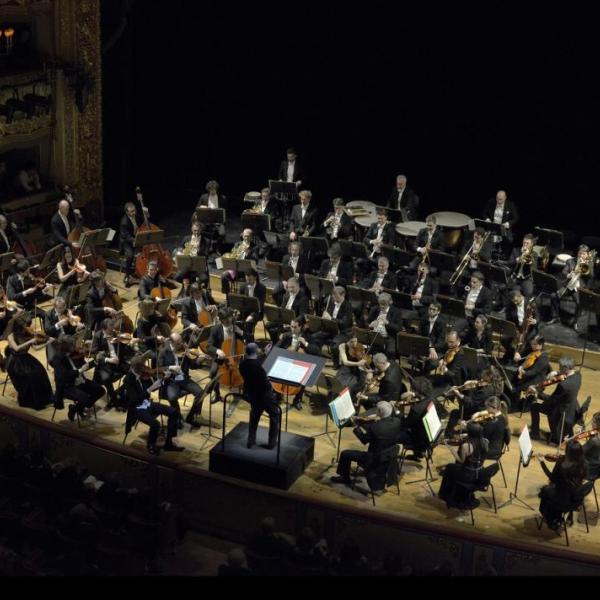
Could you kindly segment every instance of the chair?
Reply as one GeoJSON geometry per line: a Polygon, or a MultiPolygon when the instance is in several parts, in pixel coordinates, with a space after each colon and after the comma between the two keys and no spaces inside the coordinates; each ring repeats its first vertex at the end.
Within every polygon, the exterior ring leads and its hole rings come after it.
{"type": "MultiPolygon", "coordinates": [[[[375,495],[378,490],[373,490],[372,485],[377,478],[385,477],[383,492],[391,485],[395,485],[397,490],[397,495],[400,496],[399,475],[398,461],[399,457],[399,446],[395,446],[395,448],[390,452],[390,456],[385,458],[384,460],[370,467],[368,472],[364,471],[365,477],[371,498],[373,506],[376,507],[375,495]]],[[[352,489],[355,489],[356,482],[358,478],[360,467],[356,466],[353,474],[352,489]]]]}
{"type": "MultiPolygon", "coordinates": [[[[498,465],[491,465],[489,475],[484,481],[471,483],[457,481],[456,484],[468,492],[474,493],[478,491],[487,492],[491,487],[494,512],[497,514],[497,506],[494,487],[491,480],[498,471],[499,469],[498,465]]],[[[473,508],[471,507],[470,509],[471,523],[473,527],[475,524],[473,508]]],[[[483,499],[490,508],[492,508],[492,506],[484,496],[483,499]]]]}
{"type": "MultiPolygon", "coordinates": [[[[595,493],[594,487],[595,481],[589,481],[581,485],[577,491],[573,494],[574,500],[573,504],[564,510],[561,511],[561,525],[563,526],[565,534],[566,545],[570,546],[568,535],[568,529],[566,516],[569,515],[569,521],[572,522],[572,513],[583,509],[584,518],[586,527],[586,532],[589,533],[589,525],[587,517],[587,512],[585,506],[585,498],[593,489],[595,493]]],[[[541,529],[546,517],[542,516],[538,524],[538,530],[542,530],[541,529]]]]}
{"type": "Polygon", "coordinates": [[[505,435],[502,449],[499,455],[495,456],[488,456],[485,460],[492,460],[498,465],[503,478],[504,486],[507,489],[507,482],[501,461],[504,454],[506,454],[509,450],[510,443],[511,437],[511,432],[507,427],[505,430],[505,435]]]}

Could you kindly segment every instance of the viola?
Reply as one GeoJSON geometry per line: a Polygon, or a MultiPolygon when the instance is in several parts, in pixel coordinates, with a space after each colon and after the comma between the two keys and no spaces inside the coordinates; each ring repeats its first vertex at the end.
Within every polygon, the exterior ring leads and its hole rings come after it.
{"type": "MultiPolygon", "coordinates": [[[[142,248],[141,252],[136,259],[136,274],[140,279],[147,271],[149,262],[154,261],[158,263],[158,269],[160,274],[164,277],[169,277],[173,271],[173,260],[171,254],[159,244],[148,244],[142,248]]],[[[143,197],[141,190],[138,186],[136,192],[137,198],[141,205],[144,217],[144,224],[138,229],[138,233],[154,231],[161,231],[159,227],[149,222],[148,216],[148,212],[144,204],[143,197]]]]}

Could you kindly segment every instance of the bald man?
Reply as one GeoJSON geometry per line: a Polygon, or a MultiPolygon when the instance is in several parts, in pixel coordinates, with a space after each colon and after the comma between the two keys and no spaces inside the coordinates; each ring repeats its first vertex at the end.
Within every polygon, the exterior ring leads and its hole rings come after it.
{"type": "Polygon", "coordinates": [[[73,247],[73,245],[68,239],[69,235],[75,228],[76,223],[75,216],[75,212],[80,218],[81,214],[78,210],[73,211],[70,203],[65,198],[59,202],[57,213],[54,214],[51,220],[51,235],[49,239],[50,247],[54,247],[58,245],[73,247]]]}

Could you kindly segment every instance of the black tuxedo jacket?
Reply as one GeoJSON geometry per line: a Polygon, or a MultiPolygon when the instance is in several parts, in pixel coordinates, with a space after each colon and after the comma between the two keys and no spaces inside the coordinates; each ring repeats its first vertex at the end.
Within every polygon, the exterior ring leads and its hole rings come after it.
{"type": "MultiPolygon", "coordinates": [[[[353,325],[353,313],[351,304],[348,300],[344,300],[340,307],[336,320],[340,333],[343,333],[352,329],[353,325]]],[[[335,305],[334,300],[330,297],[325,308],[326,311],[332,316],[335,305]]]]}
{"type": "MultiPolygon", "coordinates": [[[[68,239],[68,234],[64,224],[59,214],[55,213],[51,219],[51,242],[52,246],[60,245],[67,246],[72,246],[68,239]]],[[[75,220],[71,210],[67,217],[71,233],[75,227],[75,220]]]]}
{"type": "Polygon", "coordinates": [[[64,395],[67,387],[74,386],[79,374],[78,369],[82,366],[82,362],[73,361],[76,367],[74,370],[70,363],[68,356],[63,353],[57,352],[52,358],[50,363],[54,371],[55,384],[56,388],[55,395],[55,403],[59,403],[64,400],[64,395]]]}
{"type": "MultiPolygon", "coordinates": [[[[200,241],[200,243],[197,256],[204,256],[208,258],[210,251],[211,247],[211,243],[209,239],[202,235],[200,241]]],[[[184,237],[181,244],[181,248],[184,248],[186,244],[190,243],[193,236],[189,235],[184,237]]]]}
{"type": "Polygon", "coordinates": [[[56,339],[62,334],[68,335],[72,335],[76,332],[76,328],[69,324],[59,329],[57,326],[59,319],[55,309],[47,311],[44,322],[44,330],[47,336],[56,339]]]}
{"type": "Polygon", "coordinates": [[[420,202],[419,198],[411,188],[407,186],[403,192],[400,204],[398,203],[399,193],[398,189],[394,188],[388,200],[387,207],[396,210],[404,210],[409,221],[413,221],[417,220],[417,211],[420,202]]]}
{"type": "MultiPolygon", "coordinates": [[[[502,223],[510,223],[510,228],[507,234],[507,240],[512,243],[513,239],[513,231],[514,225],[519,221],[519,215],[515,204],[511,200],[507,199],[504,205],[504,210],[502,219],[502,223]]],[[[482,216],[484,220],[488,219],[493,222],[497,203],[495,198],[491,198],[487,203],[482,216]]]]}
{"type": "MultiPolygon", "coordinates": [[[[314,343],[311,335],[308,331],[300,333],[302,334],[299,336],[304,338],[308,344],[307,346],[302,348],[306,353],[317,356],[321,356],[320,347],[315,343],[314,343]]],[[[287,350],[292,346],[293,337],[291,332],[287,332],[282,334],[280,339],[276,346],[287,350]]]]}
{"type": "MultiPolygon", "coordinates": [[[[519,324],[517,307],[515,306],[513,302],[510,302],[506,309],[505,314],[505,319],[515,324],[517,329],[517,333],[519,333],[521,326],[522,328],[523,323],[519,324]]],[[[524,300],[524,320],[527,316],[527,314],[530,300],[526,297],[524,300]]],[[[534,324],[529,330],[528,338],[532,336],[533,332],[537,332],[538,326],[534,324]]],[[[539,324],[539,312],[536,306],[533,316],[539,324]]]]}
{"type": "MultiPolygon", "coordinates": [[[[209,193],[204,193],[200,198],[197,204],[197,210],[203,207],[208,207],[209,197],[209,193]]],[[[218,208],[222,209],[227,208],[227,197],[221,194],[218,194],[218,204],[219,204],[218,208]]]]}
{"type": "Polygon", "coordinates": [[[421,320],[419,328],[419,334],[423,337],[428,337],[430,340],[430,347],[434,348],[439,355],[445,347],[446,329],[446,322],[439,316],[438,316],[432,328],[431,335],[429,332],[429,320],[425,319],[421,320]]]}
{"type": "MultiPolygon", "coordinates": [[[[119,237],[121,248],[125,246],[132,248],[134,247],[135,239],[135,233],[134,228],[130,220],[127,215],[123,215],[120,221],[119,230],[119,237]]],[[[136,214],[135,221],[138,228],[143,224],[140,220],[136,214]]]]}
{"type": "Polygon", "coordinates": [[[300,237],[307,229],[311,237],[315,233],[318,227],[317,216],[317,210],[309,205],[304,218],[302,218],[302,209],[301,205],[293,205],[291,216],[290,231],[295,233],[300,237]]]}
{"type": "MultiPolygon", "coordinates": [[[[516,379],[518,385],[520,383],[522,384],[527,383],[527,385],[534,385],[543,381],[546,376],[550,371],[551,367],[548,355],[544,350],[531,368],[525,369],[525,376],[520,380],[516,379]]],[[[519,366],[523,364],[527,358],[527,356],[523,356],[519,366]]]]}
{"type": "Polygon", "coordinates": [[[402,382],[402,376],[400,368],[398,364],[392,361],[379,385],[379,392],[372,398],[378,401],[383,401],[394,402],[399,400],[401,395],[406,391],[406,387],[402,382]]]}
{"type": "Polygon", "coordinates": [[[482,349],[485,354],[491,354],[493,347],[493,338],[491,330],[489,328],[484,330],[482,337],[479,339],[476,334],[474,327],[470,327],[466,335],[463,343],[470,348],[476,350],[482,349]]]}
{"type": "MultiPolygon", "coordinates": [[[[479,252],[479,261],[487,263],[491,262],[492,256],[493,247],[492,236],[490,235],[483,246],[479,252]]],[[[460,258],[462,259],[470,249],[473,243],[473,235],[470,235],[463,245],[460,254],[460,258]]]]}
{"type": "MultiPolygon", "coordinates": [[[[178,304],[181,308],[181,316],[184,329],[188,327],[192,324],[198,325],[198,311],[194,300],[190,295],[178,304]]],[[[203,300],[206,305],[216,305],[216,304],[211,294],[207,291],[203,291],[203,300]]]]}
{"type": "MultiPolygon", "coordinates": [[[[480,291],[475,303],[475,307],[473,311],[473,318],[481,314],[487,315],[491,312],[492,308],[492,294],[491,290],[484,286],[483,286],[480,291]]],[[[467,299],[469,292],[465,291],[463,292],[462,299],[463,303],[465,303],[467,299]]]]}
{"type": "Polygon", "coordinates": [[[93,285],[87,293],[85,308],[86,320],[88,327],[93,330],[97,324],[101,322],[105,317],[105,312],[102,299],[98,291],[93,285]]]}
{"type": "MultiPolygon", "coordinates": [[[[443,233],[439,227],[435,229],[433,234],[430,247],[432,250],[443,251],[445,250],[445,241],[443,233]]],[[[427,245],[428,239],[429,230],[425,228],[420,230],[417,236],[416,241],[416,248],[423,248],[427,245]]]]}
{"type": "MultiPolygon", "coordinates": [[[[307,314],[309,311],[309,301],[304,292],[301,289],[296,296],[292,305],[292,309],[297,317],[307,314]]],[[[280,308],[286,308],[290,296],[289,292],[286,292],[281,303],[280,308]]]]}
{"type": "MultiPolygon", "coordinates": [[[[305,254],[301,253],[298,259],[296,274],[297,276],[302,275],[306,273],[310,273],[310,265],[308,260],[305,254]]],[[[290,266],[290,255],[285,255],[281,263],[284,266],[290,266]]]]}
{"type": "MultiPolygon", "coordinates": [[[[389,271],[385,275],[382,283],[382,287],[388,290],[396,291],[398,283],[395,274],[389,271]]],[[[374,286],[377,279],[378,273],[377,271],[373,271],[367,278],[361,282],[361,287],[368,290],[374,286]]]]}
{"type": "MultiPolygon", "coordinates": [[[[254,297],[259,300],[260,311],[258,313],[254,312],[246,314],[242,314],[242,319],[246,318],[251,315],[254,321],[260,321],[263,317],[263,311],[266,298],[267,289],[263,284],[257,281],[254,290],[254,297]]],[[[248,286],[245,282],[240,288],[240,295],[244,296],[248,296],[248,286]]]]}
{"type": "MultiPolygon", "coordinates": [[[[455,356],[453,361],[447,366],[448,370],[446,377],[452,379],[452,385],[460,386],[464,383],[465,377],[466,361],[464,352],[461,348],[455,356]]],[[[441,353],[437,353],[440,355],[440,359],[443,358],[448,349],[445,343],[441,353]]]]}
{"type": "MultiPolygon", "coordinates": [[[[522,254],[522,248],[513,248],[512,252],[509,258],[508,264],[512,267],[512,273],[516,278],[516,276],[520,270],[520,263],[517,262],[517,260],[522,254]]],[[[536,256],[532,255],[533,260],[531,264],[523,264],[522,274],[525,279],[531,277],[531,268],[538,268],[538,260],[536,256]]]]}
{"type": "Polygon", "coordinates": [[[582,382],[580,373],[576,373],[564,381],[558,384],[552,395],[540,394],[540,396],[545,402],[549,403],[555,412],[555,417],[558,423],[560,423],[559,417],[564,411],[566,423],[572,425],[576,422],[578,417],[579,405],[577,399],[582,382]]]}
{"type": "MultiPolygon", "coordinates": [[[[345,286],[352,282],[352,265],[342,259],[339,263],[336,274],[337,276],[337,280],[334,285],[345,286]]],[[[321,278],[326,278],[330,270],[331,261],[328,259],[322,262],[318,275],[321,278]]]]}
{"type": "MultiPolygon", "coordinates": [[[[434,296],[438,294],[439,288],[438,281],[429,275],[425,279],[420,301],[424,306],[428,306],[434,300],[434,296]]],[[[418,274],[411,278],[410,282],[410,286],[405,292],[413,295],[416,291],[416,287],[418,280],[418,274]]]]}
{"type": "MultiPolygon", "coordinates": [[[[388,222],[384,227],[382,239],[384,244],[389,245],[396,246],[396,230],[394,224],[388,222]]],[[[369,241],[377,239],[378,224],[372,224],[366,234],[364,239],[364,243],[371,249],[372,247],[369,243],[369,241]]]]}
{"type": "MultiPolygon", "coordinates": [[[[346,213],[342,213],[338,230],[336,238],[329,238],[334,240],[352,238],[353,234],[353,221],[346,213]]],[[[328,237],[327,232],[328,227],[323,226],[323,233],[324,237],[328,237]]],[[[322,222],[324,223],[328,219],[334,215],[334,213],[329,213],[328,217],[322,222]]]]}
{"type": "MultiPolygon", "coordinates": [[[[386,330],[389,336],[395,338],[398,333],[403,330],[401,312],[395,305],[391,305],[387,314],[388,325],[386,325],[386,330]]],[[[373,306],[369,313],[366,325],[367,326],[372,322],[376,320],[379,315],[381,310],[379,306],[373,306]]]]}
{"type": "MultiPolygon", "coordinates": [[[[298,182],[302,182],[302,186],[306,187],[306,174],[302,164],[300,161],[296,160],[295,162],[293,180],[294,183],[298,182]]],[[[278,179],[281,181],[287,181],[288,166],[289,164],[287,160],[286,160],[281,163],[278,173],[278,179]]]]}
{"type": "Polygon", "coordinates": [[[363,444],[368,444],[368,453],[376,457],[380,457],[394,448],[402,428],[402,420],[394,416],[389,417],[372,423],[368,423],[363,426],[354,429],[354,433],[363,444]]]}
{"type": "Polygon", "coordinates": [[[239,369],[244,381],[244,398],[252,404],[264,405],[265,403],[273,400],[273,392],[271,383],[267,377],[266,373],[259,360],[253,359],[245,359],[240,364],[239,369]]]}

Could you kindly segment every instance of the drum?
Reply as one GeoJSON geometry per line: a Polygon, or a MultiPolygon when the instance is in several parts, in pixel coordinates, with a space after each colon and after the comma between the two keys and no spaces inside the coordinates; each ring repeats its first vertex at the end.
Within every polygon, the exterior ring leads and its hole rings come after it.
{"type": "Polygon", "coordinates": [[[244,198],[244,202],[255,203],[261,202],[262,196],[260,192],[248,192],[244,198]]]}
{"type": "Polygon", "coordinates": [[[375,214],[361,217],[356,217],[354,220],[357,225],[366,229],[377,223],[377,215],[375,214]]]}
{"type": "Polygon", "coordinates": [[[472,221],[472,218],[464,214],[452,212],[439,212],[432,214],[436,219],[438,227],[444,232],[447,249],[452,250],[456,249],[462,241],[462,237],[465,229],[467,229],[472,221]]]}
{"type": "Polygon", "coordinates": [[[409,222],[400,223],[396,225],[396,232],[400,235],[406,237],[416,238],[418,234],[422,229],[426,228],[426,223],[417,221],[407,221],[409,222]]]}
{"type": "Polygon", "coordinates": [[[345,207],[348,214],[351,218],[355,218],[362,217],[366,216],[365,212],[371,215],[376,215],[376,205],[371,202],[358,200],[347,203],[345,207]]]}

